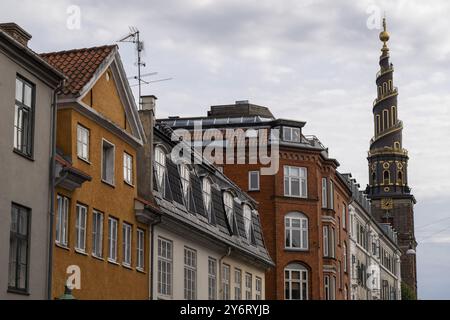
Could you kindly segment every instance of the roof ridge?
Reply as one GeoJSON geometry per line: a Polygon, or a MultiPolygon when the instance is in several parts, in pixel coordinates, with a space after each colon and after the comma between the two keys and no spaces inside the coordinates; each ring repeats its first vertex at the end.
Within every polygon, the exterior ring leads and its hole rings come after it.
{"type": "Polygon", "coordinates": [[[77,48],[72,49],[68,50],[57,51],[49,52],[39,53],[40,56],[47,56],[51,55],[68,53],[84,51],[92,51],[101,49],[118,47],[118,45],[117,44],[113,44],[111,45],[104,45],[91,47],[77,48]]]}

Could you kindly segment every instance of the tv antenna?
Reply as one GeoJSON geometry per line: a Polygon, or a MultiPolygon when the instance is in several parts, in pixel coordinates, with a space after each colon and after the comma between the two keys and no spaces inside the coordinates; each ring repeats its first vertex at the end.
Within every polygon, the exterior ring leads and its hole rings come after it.
{"type": "Polygon", "coordinates": [[[167,78],[149,81],[146,81],[141,78],[158,74],[158,72],[152,72],[145,74],[141,74],[141,67],[145,67],[146,63],[142,61],[142,53],[144,49],[144,42],[140,40],[140,31],[135,27],[131,26],[129,29],[129,33],[116,42],[126,42],[135,44],[135,48],[137,55],[137,62],[138,72],[137,76],[130,77],[127,79],[134,79],[138,81],[138,83],[129,87],[133,87],[138,86],[138,100],[139,98],[138,108],[141,109],[142,84],[148,84],[156,82],[171,80],[173,78],[167,78]]]}

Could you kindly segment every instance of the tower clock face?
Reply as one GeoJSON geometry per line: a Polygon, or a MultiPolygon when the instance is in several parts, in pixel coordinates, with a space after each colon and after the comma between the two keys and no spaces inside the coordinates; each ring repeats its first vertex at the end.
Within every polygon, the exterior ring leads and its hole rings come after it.
{"type": "Polygon", "coordinates": [[[383,198],[381,201],[381,208],[385,210],[388,210],[393,209],[393,199],[391,198],[383,198]]]}

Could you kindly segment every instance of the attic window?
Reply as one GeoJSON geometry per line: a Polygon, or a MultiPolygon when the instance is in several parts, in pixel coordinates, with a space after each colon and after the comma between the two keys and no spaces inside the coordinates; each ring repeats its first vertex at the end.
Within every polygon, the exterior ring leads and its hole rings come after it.
{"type": "Polygon", "coordinates": [[[211,181],[207,178],[203,178],[202,185],[202,189],[203,197],[205,208],[208,214],[208,220],[211,221],[211,208],[212,204],[211,191],[211,181]]]}
{"type": "Polygon", "coordinates": [[[164,194],[165,189],[165,185],[166,163],[166,156],[164,152],[161,148],[157,147],[155,149],[155,166],[157,185],[159,191],[163,194],[164,194]]]}
{"type": "Polygon", "coordinates": [[[300,128],[288,127],[283,127],[283,140],[289,142],[300,142],[300,128]]]}
{"type": "Polygon", "coordinates": [[[108,70],[105,75],[106,81],[108,81],[108,83],[111,77],[111,72],[108,70]]]}
{"type": "Polygon", "coordinates": [[[110,184],[114,184],[114,170],[115,146],[111,143],[106,140],[103,140],[102,145],[102,180],[107,183],[110,184]]]}
{"type": "Polygon", "coordinates": [[[243,208],[244,225],[246,234],[247,241],[250,243],[251,243],[251,238],[252,224],[251,220],[252,218],[251,213],[251,209],[248,205],[244,205],[243,208]]]}
{"type": "Polygon", "coordinates": [[[234,202],[233,195],[229,192],[224,192],[223,197],[224,204],[225,210],[226,215],[230,226],[233,228],[233,218],[234,206],[234,202]]]}

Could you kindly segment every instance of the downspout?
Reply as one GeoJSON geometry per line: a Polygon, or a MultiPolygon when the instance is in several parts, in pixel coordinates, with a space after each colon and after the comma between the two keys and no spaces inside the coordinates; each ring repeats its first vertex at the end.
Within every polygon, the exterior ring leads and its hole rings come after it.
{"type": "MultiPolygon", "coordinates": [[[[222,256],[219,260],[219,276],[220,286],[219,295],[223,294],[223,289],[222,272],[222,263],[223,259],[231,255],[232,248],[229,246],[228,245],[226,254],[222,256]]],[[[230,271],[230,280],[231,278],[231,269],[230,271]]],[[[230,288],[231,286],[231,280],[230,282],[230,288]]],[[[219,296],[218,298],[220,298],[219,296]]]]}
{"type": "Polygon", "coordinates": [[[56,148],[57,107],[57,97],[63,86],[64,82],[65,81],[61,81],[56,88],[53,93],[53,99],[51,108],[52,113],[51,126],[51,152],[50,175],[50,210],[49,233],[48,256],[48,263],[47,286],[47,299],[50,300],[52,299],[52,284],[53,262],[53,233],[55,202],[55,170],[56,148]]]}
{"type": "Polygon", "coordinates": [[[150,278],[149,299],[153,301],[154,296],[153,291],[154,293],[154,227],[162,222],[160,216],[159,219],[155,220],[154,222],[150,223],[150,229],[151,227],[150,234],[151,232],[150,238],[151,236],[150,255],[150,278]]]}

